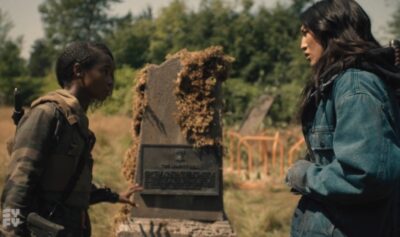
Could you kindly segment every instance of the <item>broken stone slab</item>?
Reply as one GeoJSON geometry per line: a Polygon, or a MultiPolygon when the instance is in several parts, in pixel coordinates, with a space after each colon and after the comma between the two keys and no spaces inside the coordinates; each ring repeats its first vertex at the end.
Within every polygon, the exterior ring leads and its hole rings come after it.
{"type": "Polygon", "coordinates": [[[230,224],[227,220],[223,221],[209,222],[205,222],[186,220],[175,219],[143,218],[134,218],[126,223],[122,223],[117,230],[117,237],[141,237],[146,236],[169,237],[236,237],[236,235],[233,231],[230,224]]]}
{"type": "Polygon", "coordinates": [[[132,182],[138,183],[145,189],[140,193],[134,193],[134,200],[137,206],[130,209],[125,216],[125,220],[116,224],[117,236],[152,236],[155,226],[166,229],[175,235],[164,235],[167,236],[235,236],[224,212],[223,201],[222,150],[222,125],[221,121],[222,103],[221,84],[226,78],[229,61],[223,54],[221,48],[214,47],[198,52],[183,51],[171,57],[161,65],[153,65],[146,67],[145,72],[140,74],[140,81],[136,90],[139,94],[137,103],[139,112],[134,116],[134,123],[133,145],[129,152],[130,166],[126,167],[132,182]],[[176,229],[180,226],[185,228],[176,229]]]}

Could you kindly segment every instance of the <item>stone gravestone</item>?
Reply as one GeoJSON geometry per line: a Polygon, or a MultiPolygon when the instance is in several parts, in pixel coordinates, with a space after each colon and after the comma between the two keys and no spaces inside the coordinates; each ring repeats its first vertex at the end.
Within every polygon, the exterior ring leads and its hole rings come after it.
{"type": "Polygon", "coordinates": [[[134,143],[125,163],[125,175],[144,187],[143,192],[135,194],[134,199],[138,206],[124,213],[126,218],[122,218],[116,225],[117,237],[140,236],[169,236],[173,237],[200,236],[204,237],[235,236],[224,212],[223,203],[222,150],[222,136],[221,113],[222,106],[221,85],[226,78],[228,69],[232,59],[223,55],[221,47],[212,47],[203,51],[197,52],[182,51],[171,57],[160,66],[150,65],[140,74],[136,91],[138,95],[136,99],[134,122],[134,143]]]}
{"type": "Polygon", "coordinates": [[[275,99],[275,96],[273,96],[266,94],[262,94],[258,99],[256,103],[250,110],[245,117],[240,127],[239,132],[242,136],[249,135],[255,135],[259,131],[262,124],[263,120],[267,114],[273,103],[275,99]]]}

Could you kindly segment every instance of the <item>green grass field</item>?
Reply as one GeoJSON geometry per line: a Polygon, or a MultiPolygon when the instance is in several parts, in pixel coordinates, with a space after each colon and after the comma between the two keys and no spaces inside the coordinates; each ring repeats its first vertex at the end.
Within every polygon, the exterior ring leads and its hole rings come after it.
{"type": "MultiPolygon", "coordinates": [[[[224,200],[225,210],[233,226],[239,237],[284,237],[289,236],[290,222],[293,211],[298,199],[298,197],[291,194],[281,181],[277,180],[268,182],[263,186],[254,190],[240,190],[235,183],[235,179],[230,176],[226,176],[224,192],[224,200]]],[[[115,116],[106,116],[96,113],[89,115],[90,123],[90,128],[96,133],[97,141],[93,155],[95,160],[94,169],[94,182],[100,185],[105,185],[117,191],[121,191],[128,185],[122,176],[121,171],[124,154],[130,143],[130,127],[131,123],[129,117],[115,116]]],[[[90,213],[94,237],[108,237],[112,236],[113,219],[116,214],[123,205],[117,204],[98,204],[90,207],[90,213]]],[[[0,108],[0,189],[2,190],[7,164],[9,160],[6,150],[5,144],[7,139],[14,134],[15,128],[10,118],[12,110],[9,108],[0,108]]]]}

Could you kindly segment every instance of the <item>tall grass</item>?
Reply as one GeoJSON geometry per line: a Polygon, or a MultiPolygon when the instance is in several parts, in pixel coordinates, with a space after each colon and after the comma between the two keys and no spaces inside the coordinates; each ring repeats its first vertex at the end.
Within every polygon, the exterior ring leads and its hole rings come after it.
{"type": "Polygon", "coordinates": [[[233,226],[239,237],[285,237],[289,236],[290,224],[294,208],[298,200],[298,196],[295,196],[289,192],[289,189],[280,183],[275,183],[271,182],[256,190],[241,190],[231,186],[224,191],[224,200],[225,210],[233,226]]]}
{"type": "MultiPolygon", "coordinates": [[[[290,194],[287,188],[279,181],[271,182],[256,190],[239,190],[232,177],[225,176],[224,202],[227,215],[239,237],[284,237],[289,236],[290,222],[294,207],[299,197],[290,194]]],[[[131,122],[128,117],[120,116],[105,116],[99,113],[94,113],[89,115],[90,127],[95,133],[97,138],[97,142],[93,152],[94,162],[94,182],[101,186],[105,185],[117,191],[122,191],[126,188],[128,184],[121,175],[122,162],[125,152],[130,143],[130,128],[131,122]]],[[[122,206],[119,204],[112,204],[104,203],[91,206],[89,212],[91,217],[93,237],[107,237],[112,236],[112,232],[113,218],[122,206]]],[[[9,159],[7,154],[5,145],[7,138],[13,135],[15,128],[10,117],[12,112],[12,108],[0,108],[0,189],[2,190],[6,168],[9,159]]]]}
{"type": "MultiPolygon", "coordinates": [[[[104,116],[99,113],[89,114],[90,128],[95,134],[97,141],[92,155],[94,159],[93,182],[101,186],[108,186],[113,190],[119,192],[123,191],[128,185],[122,175],[122,163],[124,155],[130,144],[130,130],[131,121],[128,117],[122,116],[104,116]]],[[[92,236],[106,237],[113,236],[112,234],[113,218],[117,213],[121,205],[117,204],[101,203],[90,207],[89,212],[92,224],[92,236]]]]}
{"type": "Polygon", "coordinates": [[[9,164],[9,156],[7,151],[6,144],[7,140],[11,138],[13,135],[15,131],[15,127],[13,124],[11,117],[12,113],[12,109],[10,108],[0,107],[0,187],[2,191],[2,189],[6,173],[7,167],[8,162],[9,164]]]}

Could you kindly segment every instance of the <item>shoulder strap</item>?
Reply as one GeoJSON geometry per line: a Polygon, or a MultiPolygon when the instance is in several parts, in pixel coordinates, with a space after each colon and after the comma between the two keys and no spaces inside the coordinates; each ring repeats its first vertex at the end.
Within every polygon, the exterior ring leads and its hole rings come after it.
{"type": "Polygon", "coordinates": [[[89,154],[90,150],[89,145],[89,139],[82,133],[80,128],[77,128],[81,136],[85,141],[83,149],[83,151],[80,156],[79,159],[77,166],[74,173],[73,174],[70,178],[63,192],[61,197],[60,204],[64,205],[67,199],[68,199],[76,185],[83,170],[85,164],[86,158],[89,154]]]}
{"type": "MultiPolygon", "coordinates": [[[[76,129],[80,132],[79,133],[84,140],[84,144],[83,151],[80,156],[78,162],[77,166],[74,172],[71,176],[69,180],[62,193],[62,195],[54,207],[48,215],[48,217],[52,217],[53,214],[59,205],[63,206],[66,202],[72,193],[77,183],[85,165],[86,158],[89,154],[90,150],[89,143],[89,139],[84,135],[79,127],[76,129]]],[[[80,126],[77,124],[73,125],[76,126],[80,126]]]]}
{"type": "MultiPolygon", "coordinates": [[[[80,135],[84,141],[84,145],[83,150],[79,158],[77,166],[74,172],[69,179],[69,180],[63,191],[60,199],[57,204],[64,205],[67,199],[69,198],[77,183],[85,165],[86,157],[90,155],[90,144],[89,137],[83,133],[81,128],[79,126],[78,120],[76,116],[72,114],[69,107],[64,100],[60,99],[56,96],[48,95],[49,96],[44,96],[38,99],[32,103],[32,107],[36,106],[40,104],[49,102],[54,104],[59,113],[58,116],[63,118],[57,118],[57,124],[54,133],[56,139],[59,140],[59,133],[62,125],[60,121],[66,119],[70,125],[76,127],[80,135]]],[[[50,216],[52,215],[56,208],[56,206],[49,215],[50,216]]]]}
{"type": "Polygon", "coordinates": [[[69,113],[64,109],[67,107],[60,103],[63,101],[45,100],[41,100],[33,104],[32,108],[40,104],[47,103],[51,103],[55,106],[57,122],[55,127],[53,136],[57,143],[59,142],[60,135],[64,123],[65,126],[67,122],[72,126],[76,127],[80,135],[84,141],[84,145],[83,150],[78,160],[78,163],[74,172],[69,179],[67,184],[62,192],[61,198],[58,201],[55,207],[49,215],[49,218],[53,214],[59,204],[63,206],[68,198],[69,198],[77,183],[85,165],[86,158],[89,154],[90,150],[90,145],[89,138],[83,133],[81,128],[79,127],[79,123],[75,122],[75,117],[72,122],[70,118],[67,117],[69,113]]]}
{"type": "Polygon", "coordinates": [[[43,96],[32,102],[31,107],[32,108],[38,105],[45,103],[53,103],[57,108],[64,116],[70,125],[72,125],[78,122],[78,120],[77,116],[73,114],[70,108],[65,101],[58,96],[53,93],[54,94],[50,94],[43,96]]]}
{"type": "MultiPolygon", "coordinates": [[[[31,108],[32,109],[37,106],[43,104],[51,104],[53,107],[54,105],[55,113],[54,115],[56,119],[56,123],[52,129],[54,131],[52,135],[52,140],[53,138],[56,142],[56,144],[58,144],[60,136],[60,132],[61,134],[63,124],[67,123],[64,112],[63,112],[55,101],[42,101],[41,103],[37,103],[32,105],[31,108]]],[[[26,116],[29,116],[30,111],[29,111],[26,116]]]]}

